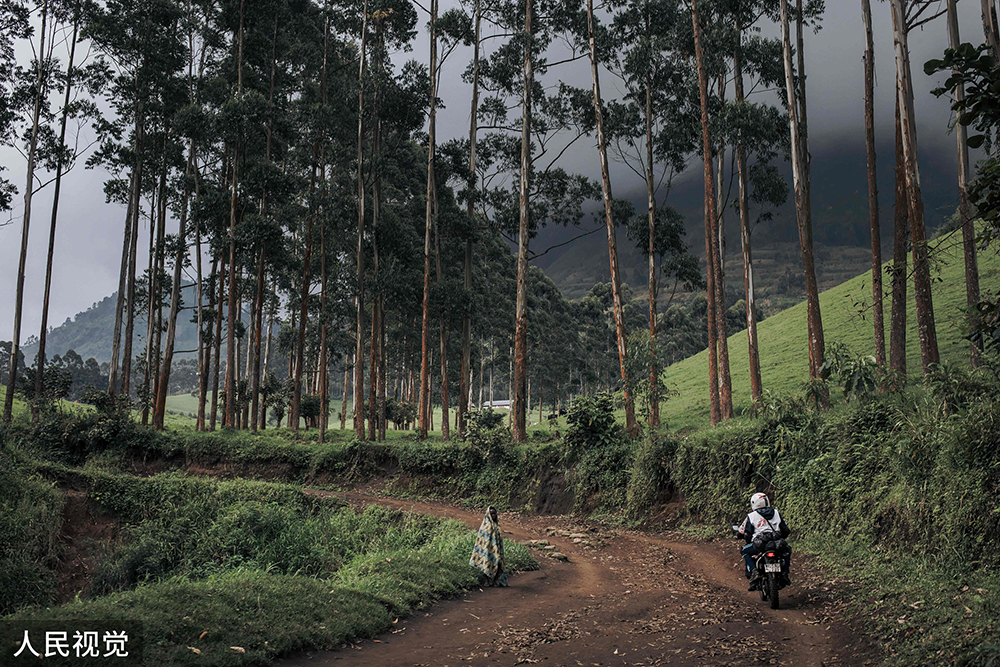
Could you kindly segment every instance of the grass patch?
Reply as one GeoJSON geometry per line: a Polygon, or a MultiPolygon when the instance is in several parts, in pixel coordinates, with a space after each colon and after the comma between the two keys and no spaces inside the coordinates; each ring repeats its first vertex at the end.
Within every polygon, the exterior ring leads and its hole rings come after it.
{"type": "MultiPolygon", "coordinates": [[[[763,387],[773,393],[787,395],[799,393],[808,378],[808,355],[806,317],[806,304],[802,302],[759,323],[758,334],[763,387]]],[[[941,360],[969,367],[969,344],[964,338],[966,297],[961,243],[955,246],[951,238],[943,242],[947,247],[937,253],[932,293],[941,360]]],[[[857,354],[875,354],[870,313],[861,314],[862,305],[871,303],[871,273],[865,273],[819,294],[825,341],[844,344],[857,354]]],[[[708,357],[706,350],[664,369],[662,377],[663,384],[678,393],[662,404],[662,418],[674,430],[701,429],[709,424],[708,357]]],[[[749,365],[746,332],[738,332],[728,338],[734,407],[738,415],[750,407],[749,365]]],[[[991,250],[979,254],[980,285],[983,295],[1000,291],[1000,256],[991,250]]],[[[921,363],[911,285],[907,319],[907,367],[912,373],[920,371],[921,363]]],[[[889,322],[887,299],[885,325],[887,342],[889,322]]]]}
{"type": "MultiPolygon", "coordinates": [[[[4,446],[0,450],[0,614],[8,613],[23,604],[48,604],[54,596],[56,580],[55,571],[60,553],[59,539],[64,501],[52,483],[35,474],[21,456],[4,446]]],[[[0,432],[0,446],[4,435],[0,432]]]]}
{"type": "MultiPolygon", "coordinates": [[[[110,547],[85,599],[48,609],[23,610],[14,617],[36,620],[99,618],[141,622],[144,626],[146,664],[197,665],[257,665],[295,649],[334,648],[354,639],[374,636],[391,627],[393,620],[442,597],[453,595],[480,582],[480,573],[467,565],[475,537],[462,523],[372,506],[359,514],[335,499],[317,497],[294,486],[244,480],[220,481],[170,473],[143,479],[91,469],[71,470],[55,465],[46,468],[50,474],[70,475],[86,486],[90,500],[120,519],[121,538],[110,547]]],[[[516,572],[538,567],[527,548],[509,541],[506,550],[508,570],[516,572]]]]}

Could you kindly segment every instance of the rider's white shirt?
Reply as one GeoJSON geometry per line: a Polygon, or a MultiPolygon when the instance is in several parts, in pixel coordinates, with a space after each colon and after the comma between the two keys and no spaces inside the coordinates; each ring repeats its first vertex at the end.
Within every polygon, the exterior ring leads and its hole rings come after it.
{"type": "Polygon", "coordinates": [[[751,512],[748,517],[754,529],[755,534],[769,531],[780,535],[779,527],[782,520],[778,512],[775,508],[772,520],[767,519],[756,510],[751,512]]]}

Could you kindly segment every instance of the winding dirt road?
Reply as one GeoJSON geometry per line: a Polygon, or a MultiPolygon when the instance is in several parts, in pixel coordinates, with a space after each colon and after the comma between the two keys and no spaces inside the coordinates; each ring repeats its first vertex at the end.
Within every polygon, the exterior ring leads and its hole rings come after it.
{"type": "MultiPolygon", "coordinates": [[[[834,621],[828,583],[799,559],[793,565],[794,584],[782,591],[781,610],[773,611],[747,590],[736,546],[693,541],[676,534],[656,535],[584,524],[571,518],[500,514],[504,534],[518,541],[544,540],[554,548],[534,546],[541,570],[512,576],[508,588],[475,590],[399,621],[395,629],[377,639],[343,647],[339,651],[306,653],[280,662],[284,667],[350,666],[381,667],[453,667],[468,665],[514,666],[528,664],[579,666],[658,665],[786,665],[810,667],[872,664],[873,650],[862,637],[834,621]],[[551,557],[553,551],[567,556],[566,562],[551,557]]],[[[350,492],[334,494],[355,505],[380,504],[390,507],[457,519],[476,530],[483,515],[445,503],[393,500],[350,492]]]]}

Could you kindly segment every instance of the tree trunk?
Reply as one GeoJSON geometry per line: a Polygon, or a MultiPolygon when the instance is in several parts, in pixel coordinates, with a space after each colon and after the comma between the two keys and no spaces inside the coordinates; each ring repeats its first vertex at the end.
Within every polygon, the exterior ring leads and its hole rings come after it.
{"type": "MultiPolygon", "coordinates": [[[[442,439],[446,441],[450,439],[449,408],[449,389],[447,369],[447,333],[446,316],[443,306],[439,311],[439,335],[442,408],[442,439]]],[[[437,284],[439,289],[443,288],[443,270],[441,260],[439,221],[439,208],[436,185],[434,191],[434,227],[436,272],[437,284]]]]}
{"type": "Polygon", "coordinates": [[[189,143],[188,157],[185,175],[185,182],[179,221],[178,236],[178,248],[176,253],[167,331],[167,337],[159,379],[156,404],[154,411],[154,429],[163,430],[167,396],[172,363],[175,346],[177,317],[180,309],[180,288],[182,268],[187,246],[186,228],[190,195],[190,188],[189,184],[195,159],[194,140],[189,143]]]}
{"type": "MultiPolygon", "coordinates": [[[[126,397],[130,397],[131,385],[132,353],[135,317],[135,307],[136,267],[139,227],[139,222],[141,215],[141,193],[142,175],[140,169],[136,195],[136,202],[132,224],[131,239],[129,254],[127,297],[125,319],[124,341],[122,371],[121,394],[126,397]]],[[[144,127],[141,131],[144,135],[144,127]]]]}
{"type": "Polygon", "coordinates": [[[358,117],[357,152],[356,176],[357,180],[358,216],[356,251],[356,332],[354,364],[355,365],[354,408],[353,426],[358,440],[365,440],[365,430],[363,410],[364,400],[364,342],[365,320],[364,295],[364,239],[365,217],[365,192],[363,172],[364,92],[364,85],[366,74],[366,55],[368,16],[368,0],[364,0],[360,51],[358,117]]]}
{"type": "Polygon", "coordinates": [[[899,97],[897,93],[895,109],[895,182],[893,251],[889,367],[894,376],[893,381],[900,384],[905,381],[906,371],[906,344],[907,274],[909,230],[908,199],[905,180],[905,164],[903,153],[899,97]]]}
{"type": "Polygon", "coordinates": [[[906,26],[904,0],[891,0],[897,72],[900,83],[898,94],[900,99],[901,121],[913,260],[916,311],[923,369],[925,376],[940,362],[934,318],[929,263],[917,153],[916,127],[906,26]]]}
{"type": "MultiPolygon", "coordinates": [[[[470,171],[469,194],[467,205],[467,213],[471,225],[475,225],[476,160],[477,133],[478,127],[480,49],[481,35],[481,11],[480,0],[475,0],[474,19],[474,48],[472,78],[472,96],[470,120],[470,156],[469,167],[470,171]]],[[[469,411],[471,384],[471,360],[471,314],[467,303],[463,313],[462,338],[462,371],[459,391],[458,420],[458,436],[463,438],[466,431],[466,416],[469,411]]],[[[472,275],[473,243],[470,237],[466,242],[464,271],[464,287],[467,298],[472,290],[472,275]]]]}
{"type": "Polygon", "coordinates": [[[340,419],[341,425],[341,430],[346,430],[346,422],[348,399],[350,391],[350,380],[351,376],[350,371],[350,363],[349,361],[345,368],[343,390],[342,406],[340,419]]]}
{"type": "Polygon", "coordinates": [[[123,323],[123,316],[127,294],[128,259],[131,246],[131,233],[134,208],[138,199],[138,192],[139,186],[138,175],[141,168],[139,157],[141,149],[138,142],[138,120],[139,114],[137,109],[136,118],[135,138],[133,144],[135,155],[131,174],[126,216],[123,235],[123,246],[117,295],[111,358],[109,366],[108,394],[113,395],[117,392],[119,363],[123,323]]]}
{"type": "MultiPolygon", "coordinates": [[[[241,145],[238,141],[233,150],[232,182],[230,206],[229,243],[229,277],[227,347],[227,360],[225,390],[226,399],[224,424],[234,428],[236,415],[235,411],[237,379],[236,339],[235,337],[236,323],[240,318],[237,308],[236,283],[237,270],[236,253],[236,230],[238,215],[239,162],[241,151],[241,145]]],[[[239,22],[237,64],[237,99],[242,104],[242,70],[244,19],[245,1],[241,0],[239,8],[239,22]]]]}
{"type": "Polygon", "coordinates": [[[638,434],[631,382],[627,372],[627,351],[618,257],[616,241],[616,227],[613,212],[613,196],[608,165],[606,137],[604,131],[602,104],[593,12],[593,0],[587,0],[588,26],[593,96],[605,213],[608,241],[614,316],[626,415],[626,431],[633,437],[638,434]]]}
{"type": "Polygon", "coordinates": [[[534,78],[531,44],[533,40],[533,0],[525,0],[525,33],[526,39],[523,64],[524,79],[523,84],[522,113],[521,157],[519,188],[519,232],[518,241],[514,346],[510,412],[512,435],[515,442],[523,442],[527,439],[526,424],[527,342],[527,292],[528,254],[530,219],[531,116],[532,106],[532,89],[534,78]]]}
{"type": "MultiPolygon", "coordinates": [[[[47,257],[43,302],[35,378],[35,397],[41,397],[44,387],[44,371],[46,360],[46,342],[49,305],[58,209],[59,204],[63,171],[63,155],[61,150],[57,160],[47,257]]],[[[73,22],[73,31],[66,77],[64,101],[60,124],[59,147],[64,146],[72,86],[73,70],[79,23],[79,15],[75,14],[73,22]]],[[[37,422],[39,415],[36,405],[33,405],[32,416],[33,421],[37,422]]]]}
{"type": "Polygon", "coordinates": [[[159,184],[156,189],[150,207],[148,259],[147,308],[147,325],[145,358],[143,372],[143,385],[139,393],[142,401],[141,424],[147,426],[150,410],[150,383],[155,321],[154,305],[158,288],[156,277],[158,276],[158,256],[157,245],[159,224],[158,219],[158,207],[161,200],[165,195],[166,163],[166,147],[164,142],[161,164],[161,172],[159,184]]]}
{"type": "Polygon", "coordinates": [[[378,413],[379,426],[378,441],[384,442],[386,437],[387,411],[386,389],[387,371],[386,338],[386,322],[383,299],[380,295],[379,300],[380,317],[379,322],[379,346],[380,350],[378,374],[377,379],[378,413]]]}
{"type": "Polygon", "coordinates": [[[701,24],[697,1],[692,0],[691,5],[700,98],[705,188],[704,200],[705,210],[706,275],[707,279],[709,358],[710,416],[712,425],[717,424],[723,417],[721,409],[717,349],[717,326],[718,310],[715,303],[718,293],[715,285],[718,247],[715,230],[716,210],[714,172],[712,161],[712,146],[710,134],[708,112],[708,85],[701,39],[701,24]]]}
{"type": "MultiPolygon", "coordinates": [[[[716,242],[715,254],[716,258],[716,274],[715,283],[717,316],[716,314],[720,393],[720,410],[722,419],[727,420],[734,417],[728,346],[728,329],[726,315],[725,267],[725,197],[724,193],[725,173],[725,141],[720,141],[718,156],[719,164],[716,194],[717,203],[716,214],[713,218],[713,238],[716,242]]],[[[725,76],[719,79],[719,97],[724,103],[725,87],[725,76]]]]}
{"type": "Polygon", "coordinates": [[[649,316],[649,360],[650,404],[649,423],[652,428],[660,425],[660,395],[658,381],[657,346],[657,297],[656,252],[655,242],[656,208],[653,145],[653,120],[651,82],[648,76],[645,81],[645,104],[646,153],[645,176],[647,191],[648,237],[648,294],[649,316]]]}
{"type": "Polygon", "coordinates": [[[221,361],[221,345],[225,280],[226,268],[226,257],[224,253],[221,258],[219,273],[217,277],[218,283],[218,296],[216,300],[216,329],[214,339],[214,349],[213,382],[209,431],[215,431],[217,419],[219,390],[219,380],[221,361]]]}
{"type": "MultiPolygon", "coordinates": [[[[820,378],[824,355],[824,344],[815,268],[812,237],[810,184],[808,166],[809,159],[806,128],[802,114],[806,104],[801,94],[804,90],[804,73],[802,65],[801,25],[797,25],[800,87],[796,90],[792,60],[788,8],[788,0],[781,0],[781,21],[786,91],[789,109],[792,161],[797,220],[803,265],[806,294],[810,378],[820,378]]],[[[828,400],[824,397],[821,402],[824,406],[828,400]]],[[[798,13],[801,23],[801,9],[798,13]]]]}
{"type": "Polygon", "coordinates": [[[993,52],[993,56],[995,60],[1000,61],[1000,29],[998,25],[995,0],[981,0],[982,17],[986,42],[990,45],[993,52]]]}
{"type": "Polygon", "coordinates": [[[438,5],[436,0],[431,0],[430,35],[430,77],[431,83],[429,105],[429,127],[424,252],[423,297],[422,302],[420,400],[420,438],[426,440],[429,427],[429,393],[430,297],[431,249],[434,210],[433,201],[435,182],[436,117],[437,49],[436,22],[438,5]]]}
{"type": "Polygon", "coordinates": [[[871,247],[874,340],[876,362],[883,368],[886,364],[886,356],[884,335],[883,294],[880,223],[876,167],[874,105],[874,46],[872,29],[870,0],[861,0],[866,39],[866,48],[864,57],[865,79],[865,111],[867,166],[871,247]]]}
{"type": "MultiPolygon", "coordinates": [[[[957,143],[959,172],[958,176],[959,198],[959,212],[961,217],[968,312],[974,316],[977,311],[976,307],[979,302],[980,294],[975,229],[968,193],[969,159],[967,140],[967,127],[957,122],[955,128],[957,143]]],[[[948,23],[949,41],[951,48],[956,49],[960,46],[959,28],[957,14],[957,0],[948,0],[948,23]]],[[[973,368],[980,364],[981,347],[975,343],[971,344],[971,360],[973,368]]],[[[961,102],[965,100],[964,83],[958,83],[954,90],[955,101],[961,102]]]]}
{"type": "MultiPolygon", "coordinates": [[[[212,359],[212,352],[205,343],[205,334],[201,311],[199,303],[199,347],[201,347],[198,410],[198,416],[195,430],[206,431],[206,402],[208,398],[208,385],[212,359]]],[[[216,307],[215,291],[209,289],[209,312],[214,311],[216,307]]],[[[210,275],[219,279],[218,275],[219,259],[215,256],[210,275]]],[[[201,250],[200,239],[196,250],[200,254],[201,250]]],[[[215,338],[209,334],[208,339],[215,338]]]]}
{"type": "MultiPolygon", "coordinates": [[[[751,399],[755,408],[761,406],[763,393],[758,343],[756,310],[749,208],[749,192],[745,146],[742,135],[738,138],[736,148],[742,257],[745,294],[748,347],[748,356],[751,390],[751,399]]],[[[743,26],[738,24],[734,54],[735,99],[738,105],[743,105],[745,101],[742,60],[742,44],[743,26]]]]}
{"type": "Polygon", "coordinates": [[[23,300],[23,290],[25,275],[32,199],[35,187],[34,178],[39,122],[42,100],[45,95],[43,75],[44,71],[46,26],[48,11],[48,0],[44,1],[42,7],[41,25],[39,49],[36,55],[37,61],[37,72],[31,131],[28,150],[27,181],[24,196],[24,211],[22,221],[21,245],[17,280],[13,334],[11,348],[11,360],[3,414],[3,422],[11,423],[14,395],[16,390],[23,300]]]}

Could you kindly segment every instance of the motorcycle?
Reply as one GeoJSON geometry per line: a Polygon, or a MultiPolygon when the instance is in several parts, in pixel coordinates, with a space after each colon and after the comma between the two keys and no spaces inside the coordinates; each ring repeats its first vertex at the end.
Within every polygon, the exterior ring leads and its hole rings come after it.
{"type": "MultiPolygon", "coordinates": [[[[753,556],[759,576],[753,589],[759,592],[761,601],[769,602],[770,609],[779,609],[779,590],[788,585],[788,578],[782,571],[785,557],[791,552],[786,541],[773,533],[765,533],[760,535],[755,535],[752,544],[756,552],[753,556]]],[[[735,525],[731,527],[738,537],[744,536],[740,532],[740,527],[735,525]]],[[[748,544],[746,548],[752,545],[748,544]]]]}

